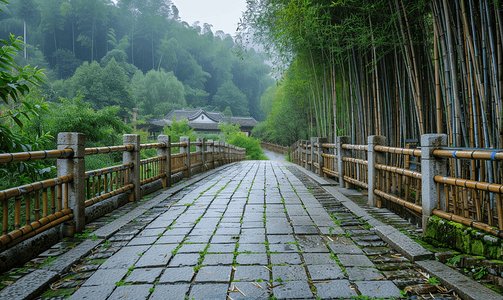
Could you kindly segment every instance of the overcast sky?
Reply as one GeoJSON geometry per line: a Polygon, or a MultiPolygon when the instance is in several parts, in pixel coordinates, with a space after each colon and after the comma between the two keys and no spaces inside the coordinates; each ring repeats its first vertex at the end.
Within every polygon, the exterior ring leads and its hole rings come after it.
{"type": "Polygon", "coordinates": [[[204,23],[213,24],[212,31],[214,33],[219,30],[221,30],[234,36],[236,31],[237,25],[242,14],[242,13],[246,8],[246,0],[173,0],[173,3],[177,6],[181,20],[186,22],[190,25],[199,20],[201,28],[204,23]]]}

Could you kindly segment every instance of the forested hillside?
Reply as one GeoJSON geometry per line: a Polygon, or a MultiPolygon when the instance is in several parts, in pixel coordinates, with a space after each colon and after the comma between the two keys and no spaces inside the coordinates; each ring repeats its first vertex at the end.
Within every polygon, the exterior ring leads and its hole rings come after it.
{"type": "Polygon", "coordinates": [[[234,54],[235,43],[231,36],[221,31],[213,32],[210,24],[181,22],[176,4],[168,0],[151,0],[147,1],[131,0],[11,0],[9,5],[1,5],[0,20],[0,38],[8,40],[9,33],[25,38],[26,46],[15,59],[22,66],[28,64],[46,69],[47,78],[41,87],[42,95],[46,100],[57,102],[60,97],[71,99],[80,93],[83,100],[91,104],[91,108],[98,109],[113,105],[128,109],[138,106],[140,115],[158,117],[166,114],[172,109],[192,106],[223,111],[229,105],[234,115],[252,116],[259,120],[266,119],[260,107],[260,98],[265,90],[275,82],[269,77],[270,67],[264,64],[265,56],[250,49],[242,60],[234,54]]]}
{"type": "Polygon", "coordinates": [[[250,0],[241,27],[242,38],[252,31],[255,39],[261,41],[277,59],[279,66],[286,66],[287,70],[279,88],[273,87],[264,94],[262,105],[269,114],[267,121],[256,130],[265,139],[289,145],[298,139],[317,136],[334,138],[334,134],[351,136],[354,144],[366,144],[366,137],[372,135],[385,135],[391,145],[405,146],[406,139],[418,139],[422,133],[446,133],[453,147],[482,147],[503,148],[502,104],[503,100],[503,4],[501,0],[383,0],[373,1],[351,0],[340,1],[324,0],[298,1],[269,0],[265,1],[250,0]]]}

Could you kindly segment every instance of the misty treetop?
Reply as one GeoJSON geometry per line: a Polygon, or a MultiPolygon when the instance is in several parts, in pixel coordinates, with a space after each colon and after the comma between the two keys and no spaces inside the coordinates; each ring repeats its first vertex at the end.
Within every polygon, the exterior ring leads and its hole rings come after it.
{"type": "Polygon", "coordinates": [[[147,1],[131,0],[11,0],[9,5],[2,5],[0,15],[0,38],[7,38],[10,32],[25,39],[26,47],[15,60],[21,65],[39,66],[46,69],[47,80],[42,89],[45,98],[51,101],[58,101],[58,97],[71,98],[81,94],[84,101],[90,103],[92,108],[99,109],[112,105],[118,105],[124,108],[138,107],[143,115],[163,116],[172,109],[191,106],[223,110],[230,105],[234,112],[252,116],[259,120],[265,120],[265,114],[260,107],[260,99],[265,90],[274,83],[269,76],[271,68],[265,64],[265,55],[250,49],[244,60],[236,56],[234,39],[220,30],[213,33],[210,24],[197,22],[191,25],[181,22],[176,4],[168,0],[151,0],[147,1]],[[238,95],[237,99],[229,99],[230,95],[238,95]]]}

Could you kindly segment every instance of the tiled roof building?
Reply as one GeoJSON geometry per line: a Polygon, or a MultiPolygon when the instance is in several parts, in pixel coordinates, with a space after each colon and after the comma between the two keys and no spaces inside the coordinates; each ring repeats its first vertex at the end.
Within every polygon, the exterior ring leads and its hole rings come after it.
{"type": "Polygon", "coordinates": [[[254,127],[260,123],[252,117],[228,117],[219,112],[206,111],[202,109],[174,109],[165,116],[159,119],[151,119],[147,120],[149,124],[149,132],[162,132],[162,128],[167,125],[168,127],[172,123],[174,116],[177,122],[183,118],[188,120],[189,126],[197,132],[219,132],[218,125],[225,122],[230,122],[232,125],[239,124],[242,132],[250,133],[254,127]]]}

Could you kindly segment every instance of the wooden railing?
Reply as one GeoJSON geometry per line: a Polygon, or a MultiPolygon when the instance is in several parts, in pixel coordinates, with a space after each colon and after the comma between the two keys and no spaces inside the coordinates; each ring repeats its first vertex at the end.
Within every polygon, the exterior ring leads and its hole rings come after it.
{"type": "Polygon", "coordinates": [[[289,150],[290,150],[290,147],[272,143],[266,142],[261,142],[260,145],[262,148],[268,150],[286,155],[287,155],[289,150]]]}
{"type": "Polygon", "coordinates": [[[390,202],[406,207],[420,216],[433,215],[479,229],[503,238],[503,205],[502,201],[503,187],[503,169],[501,163],[503,159],[503,150],[485,149],[454,149],[446,147],[446,135],[424,135],[422,139],[422,148],[412,148],[418,141],[407,143],[406,148],[388,147],[383,136],[370,136],[368,145],[351,145],[348,137],[339,137],[336,144],[326,143],[326,138],[313,138],[309,141],[298,141],[291,146],[291,161],[325,177],[333,177],[341,185],[347,188],[357,187],[367,189],[369,205],[380,207],[390,202]],[[492,176],[487,175],[491,172],[492,176]]]}
{"type": "Polygon", "coordinates": [[[170,143],[170,136],[160,135],[157,143],[147,144],[139,144],[139,135],[124,135],[124,145],[95,148],[84,148],[85,135],[77,133],[59,133],[58,138],[58,150],[0,154],[0,164],[56,158],[58,178],[37,182],[0,191],[2,226],[2,234],[0,238],[0,251],[7,249],[39,233],[69,221],[74,225],[76,233],[82,231],[85,225],[85,209],[114,196],[129,193],[129,201],[138,201],[141,197],[141,186],[161,179],[163,187],[171,186],[173,174],[184,171],[183,177],[189,177],[197,173],[226,164],[246,159],[246,149],[217,141],[206,141],[198,138],[196,142],[191,143],[188,137],[182,137],[180,143],[170,143]],[[85,157],[114,152],[123,152],[123,164],[85,172],[85,157]],[[140,160],[140,150],[156,148],[159,156],[140,160]],[[173,148],[179,148],[180,154],[170,154],[173,148]],[[195,146],[197,151],[190,153],[190,146],[195,146]]]}

